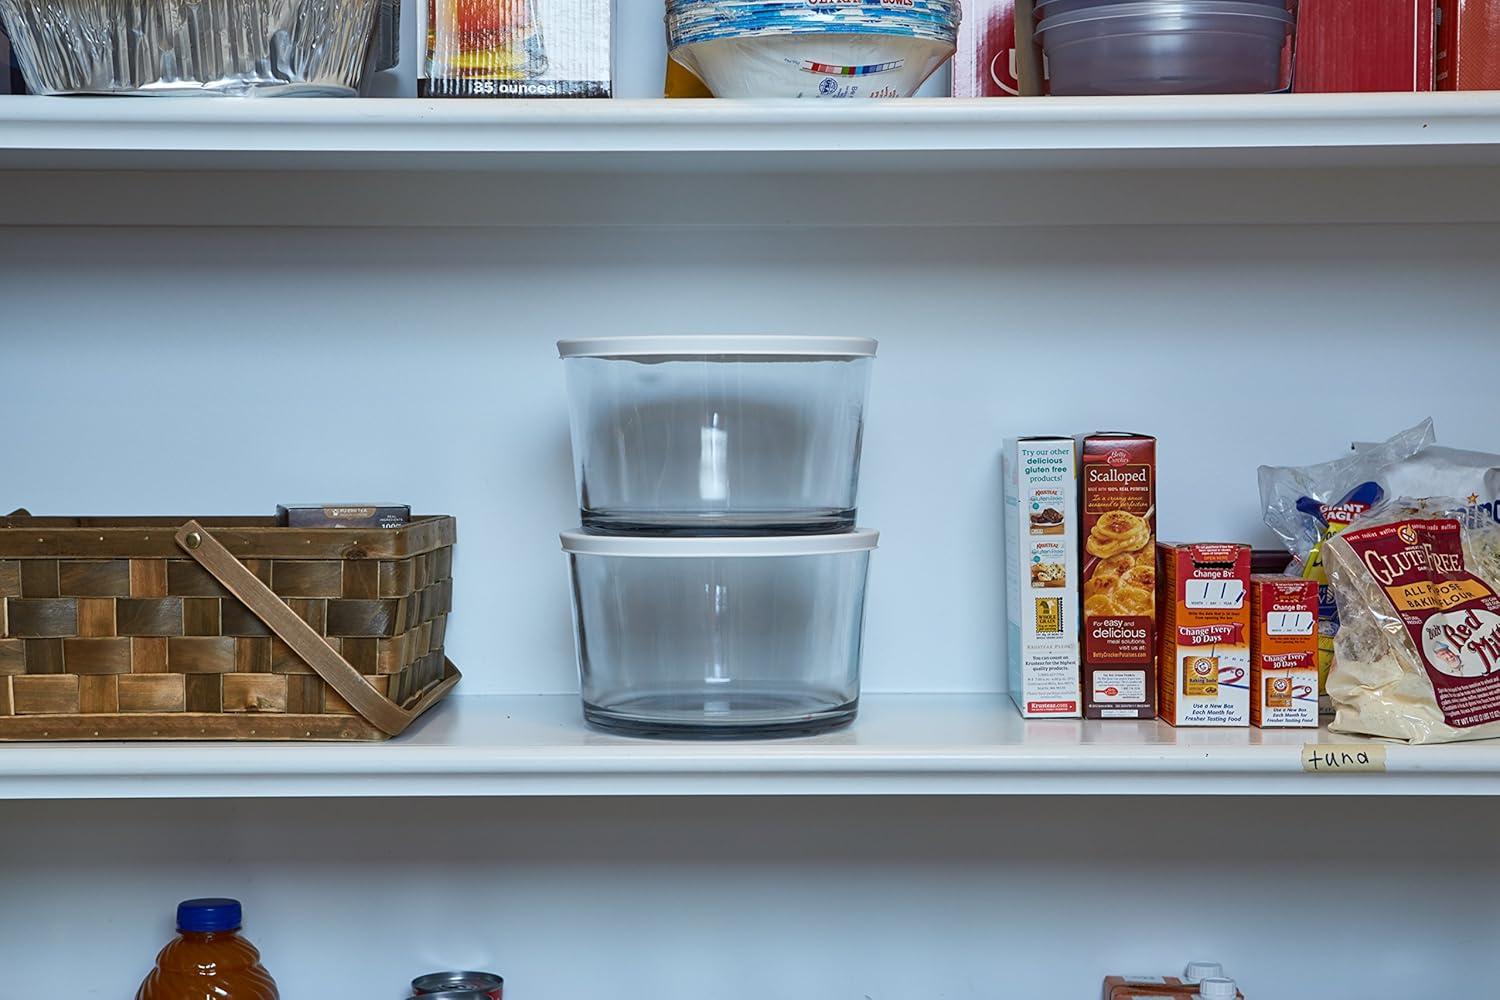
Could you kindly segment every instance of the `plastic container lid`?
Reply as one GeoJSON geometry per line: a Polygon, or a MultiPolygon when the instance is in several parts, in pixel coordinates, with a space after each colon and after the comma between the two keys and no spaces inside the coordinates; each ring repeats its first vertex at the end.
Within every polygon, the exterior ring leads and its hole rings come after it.
{"type": "Polygon", "coordinates": [[[1296,18],[1289,11],[1265,4],[1236,2],[1228,0],[1183,0],[1179,2],[1165,2],[1154,0],[1150,2],[1124,3],[1071,11],[1044,18],[1037,24],[1036,35],[1054,28],[1100,20],[1148,17],[1166,18],[1216,16],[1247,17],[1280,21],[1286,24],[1295,24],[1296,18]]]}
{"type": "Polygon", "coordinates": [[[739,335],[704,335],[700,336],[662,336],[573,339],[557,341],[560,358],[585,357],[600,358],[738,356],[798,356],[836,358],[874,357],[879,342],[871,338],[823,336],[739,335]]]}
{"type": "Polygon", "coordinates": [[[177,908],[177,927],[180,932],[212,932],[236,930],[242,926],[242,907],[239,901],[227,898],[201,898],[182,901],[177,908]]]}
{"type": "Polygon", "coordinates": [[[820,555],[869,551],[877,547],[879,531],[857,528],[852,531],[836,533],[782,536],[664,537],[596,535],[570,531],[561,533],[562,546],[565,552],[586,555],[663,558],[760,557],[820,555]]]}
{"type": "Polygon", "coordinates": [[[1217,962],[1190,961],[1185,968],[1184,979],[1188,984],[1197,984],[1206,979],[1217,978],[1223,978],[1223,965],[1217,962]]]}
{"type": "Polygon", "coordinates": [[[1199,997],[1205,1000],[1235,1000],[1237,993],[1237,987],[1234,980],[1225,978],[1214,977],[1204,979],[1199,985],[1199,997]]]}

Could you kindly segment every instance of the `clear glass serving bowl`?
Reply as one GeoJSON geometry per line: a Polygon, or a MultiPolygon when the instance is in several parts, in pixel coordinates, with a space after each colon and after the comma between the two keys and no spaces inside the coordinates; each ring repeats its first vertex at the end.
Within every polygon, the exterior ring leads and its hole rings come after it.
{"type": "Polygon", "coordinates": [[[707,738],[797,735],[827,730],[853,721],[857,710],[868,562],[879,536],[873,530],[826,535],[695,538],[627,537],[565,532],[561,540],[570,562],[577,651],[584,716],[596,726],[637,735],[707,738]]]}

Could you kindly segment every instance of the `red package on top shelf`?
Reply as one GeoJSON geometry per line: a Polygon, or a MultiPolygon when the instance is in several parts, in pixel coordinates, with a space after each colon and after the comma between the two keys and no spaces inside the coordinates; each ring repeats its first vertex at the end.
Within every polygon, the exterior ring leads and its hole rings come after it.
{"type": "Polygon", "coordinates": [[[960,25],[957,50],[952,63],[952,97],[993,97],[1034,95],[1042,92],[1040,62],[1033,35],[1034,0],[965,0],[963,20],[960,25]]]}
{"type": "Polygon", "coordinates": [[[1300,92],[1397,92],[1432,91],[1435,87],[1436,0],[1303,0],[1299,3],[1293,90],[1300,92]]]}
{"type": "Polygon", "coordinates": [[[1441,90],[1500,90],[1500,3],[1495,0],[1440,0],[1438,49],[1436,58],[1437,70],[1437,88],[1441,90]]]}

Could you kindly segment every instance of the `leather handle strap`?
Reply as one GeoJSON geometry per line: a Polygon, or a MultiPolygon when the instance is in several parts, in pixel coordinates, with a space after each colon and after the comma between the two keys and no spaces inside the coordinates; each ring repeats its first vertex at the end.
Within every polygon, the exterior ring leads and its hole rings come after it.
{"type": "Polygon", "coordinates": [[[253,573],[196,521],[189,521],[180,528],[175,537],[178,544],[197,562],[283,641],[368,722],[387,734],[398,735],[423,711],[447,692],[460,678],[451,663],[447,663],[444,680],[433,687],[409,710],[396,705],[378,692],[363,679],[362,675],[253,573]]]}

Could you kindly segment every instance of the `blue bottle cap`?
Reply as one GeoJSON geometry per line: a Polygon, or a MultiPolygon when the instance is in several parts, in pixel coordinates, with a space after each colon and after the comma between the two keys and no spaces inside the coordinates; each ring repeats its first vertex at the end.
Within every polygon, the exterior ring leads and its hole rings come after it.
{"type": "Polygon", "coordinates": [[[236,930],[242,926],[242,908],[239,901],[226,898],[201,898],[184,901],[179,904],[177,911],[177,929],[184,932],[214,932],[236,930]]]}

